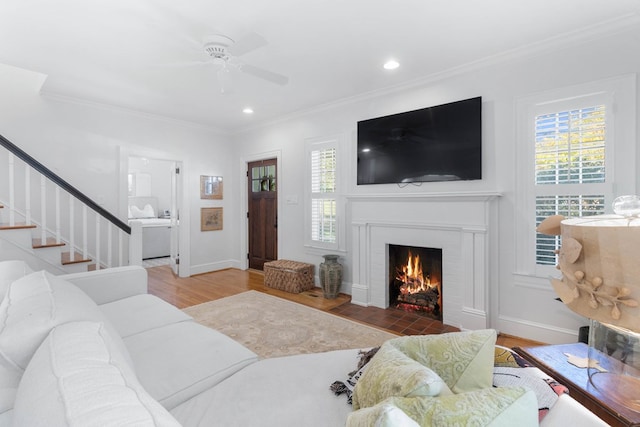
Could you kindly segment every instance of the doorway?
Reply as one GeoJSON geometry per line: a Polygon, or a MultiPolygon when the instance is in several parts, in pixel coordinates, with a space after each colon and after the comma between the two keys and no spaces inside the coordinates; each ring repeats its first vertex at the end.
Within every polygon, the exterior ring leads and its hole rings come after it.
{"type": "Polygon", "coordinates": [[[248,265],[249,269],[263,270],[264,263],[278,259],[277,248],[278,207],[277,188],[277,158],[254,161],[248,163],[247,179],[248,191],[248,265]]]}
{"type": "Polygon", "coordinates": [[[151,159],[145,157],[129,156],[128,161],[128,206],[129,218],[142,222],[142,235],[143,245],[142,250],[143,266],[170,265],[175,274],[179,276],[179,227],[180,203],[182,183],[180,172],[182,166],[180,161],[151,159]],[[134,206],[141,209],[149,206],[153,214],[149,215],[150,211],[144,210],[147,214],[143,217],[135,215],[134,206]]]}

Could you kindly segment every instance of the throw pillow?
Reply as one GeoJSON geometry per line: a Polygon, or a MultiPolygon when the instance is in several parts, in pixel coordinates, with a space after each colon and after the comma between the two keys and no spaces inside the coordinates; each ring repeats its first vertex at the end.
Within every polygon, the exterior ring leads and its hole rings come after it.
{"type": "Polygon", "coordinates": [[[376,354],[380,347],[375,347],[367,351],[359,350],[360,360],[355,370],[348,374],[348,378],[344,381],[336,381],[330,385],[330,390],[337,395],[346,394],[348,404],[352,404],[352,396],[355,385],[362,375],[366,366],[372,358],[376,354]]]}
{"type": "Polygon", "coordinates": [[[433,397],[415,397],[411,398],[393,397],[386,400],[374,407],[355,411],[348,416],[347,427],[361,427],[374,425],[381,420],[380,415],[388,411],[389,406],[397,407],[420,426],[464,426],[511,427],[516,425],[520,427],[534,427],[538,426],[535,395],[529,389],[521,388],[491,388],[453,395],[433,397]],[[384,409],[377,409],[378,405],[384,409]]]}
{"type": "Polygon", "coordinates": [[[459,393],[487,388],[491,387],[494,361],[494,348],[497,335],[495,330],[491,329],[468,331],[435,335],[409,336],[397,338],[388,342],[421,364],[427,366],[439,375],[453,393],[459,393]]]}
{"type": "Polygon", "coordinates": [[[103,323],[89,322],[72,322],[54,328],[36,352],[25,372],[18,389],[13,416],[15,425],[44,426],[74,425],[87,427],[132,425],[139,426],[178,427],[179,423],[156,401],[141,386],[113,336],[103,323]]]}
{"type": "Polygon", "coordinates": [[[373,406],[387,398],[393,396],[409,397],[418,396],[438,396],[443,390],[447,395],[451,393],[442,380],[435,372],[411,358],[388,341],[381,347],[366,367],[355,387],[352,401],[354,410],[373,406]]]}
{"type": "Polygon", "coordinates": [[[348,415],[346,427],[369,427],[373,426],[378,427],[420,427],[420,425],[399,408],[390,400],[371,407],[358,410],[348,415]]]}

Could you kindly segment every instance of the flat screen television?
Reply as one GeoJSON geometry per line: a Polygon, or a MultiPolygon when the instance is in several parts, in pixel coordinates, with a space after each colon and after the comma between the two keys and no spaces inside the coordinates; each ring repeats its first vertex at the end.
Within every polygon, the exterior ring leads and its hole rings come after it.
{"type": "Polygon", "coordinates": [[[481,96],[469,99],[357,122],[357,185],[394,183],[398,184],[420,182],[477,180],[482,178],[481,155],[482,148],[481,109],[481,96]]]}

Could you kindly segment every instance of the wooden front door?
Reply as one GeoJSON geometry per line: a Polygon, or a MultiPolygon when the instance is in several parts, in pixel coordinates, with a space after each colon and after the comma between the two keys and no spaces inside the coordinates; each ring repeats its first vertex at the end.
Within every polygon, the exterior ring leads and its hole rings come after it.
{"type": "Polygon", "coordinates": [[[263,263],[277,259],[277,188],[276,181],[277,177],[276,158],[248,163],[248,234],[249,239],[248,250],[249,268],[263,270],[263,263]]]}

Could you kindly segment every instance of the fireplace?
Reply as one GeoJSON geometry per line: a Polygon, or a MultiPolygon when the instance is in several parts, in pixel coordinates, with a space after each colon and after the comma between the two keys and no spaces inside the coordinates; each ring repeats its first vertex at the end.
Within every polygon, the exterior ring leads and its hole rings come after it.
{"type": "Polygon", "coordinates": [[[389,276],[389,306],[412,312],[418,312],[439,321],[443,321],[442,249],[388,244],[389,276]]]}

